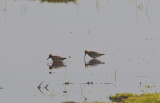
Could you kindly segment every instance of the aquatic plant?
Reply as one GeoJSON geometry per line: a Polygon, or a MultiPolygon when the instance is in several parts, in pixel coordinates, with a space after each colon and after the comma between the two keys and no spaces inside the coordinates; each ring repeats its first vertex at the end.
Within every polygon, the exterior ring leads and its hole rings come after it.
{"type": "MultiPolygon", "coordinates": [[[[100,102],[97,101],[93,102],[84,102],[87,103],[107,103],[105,102],[100,102]]],[[[68,101],[66,102],[62,102],[65,103],[80,103],[78,102],[68,101]]],[[[83,102],[82,101],[82,103],[83,103],[83,102]]]]}
{"type": "Polygon", "coordinates": [[[121,94],[117,94],[114,96],[110,96],[110,100],[114,102],[127,103],[160,103],[160,93],[146,93],[138,95],[137,94],[127,93],[123,93],[121,94]]]}

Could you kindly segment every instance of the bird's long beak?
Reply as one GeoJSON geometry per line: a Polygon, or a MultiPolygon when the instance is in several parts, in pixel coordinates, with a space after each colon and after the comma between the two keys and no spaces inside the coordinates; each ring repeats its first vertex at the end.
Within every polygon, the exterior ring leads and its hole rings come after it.
{"type": "Polygon", "coordinates": [[[86,55],[86,54],[85,52],[84,59],[86,55]]]}
{"type": "Polygon", "coordinates": [[[47,61],[49,58],[48,56],[47,61]]]}
{"type": "Polygon", "coordinates": [[[85,52],[84,58],[85,68],[86,66],[86,62],[85,58],[86,54],[85,52]]]}

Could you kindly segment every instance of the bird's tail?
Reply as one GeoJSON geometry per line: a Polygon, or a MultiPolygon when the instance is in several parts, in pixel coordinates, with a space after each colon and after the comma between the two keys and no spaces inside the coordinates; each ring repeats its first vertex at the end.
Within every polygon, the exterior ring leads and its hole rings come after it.
{"type": "Polygon", "coordinates": [[[64,60],[68,58],[62,58],[64,60]]]}

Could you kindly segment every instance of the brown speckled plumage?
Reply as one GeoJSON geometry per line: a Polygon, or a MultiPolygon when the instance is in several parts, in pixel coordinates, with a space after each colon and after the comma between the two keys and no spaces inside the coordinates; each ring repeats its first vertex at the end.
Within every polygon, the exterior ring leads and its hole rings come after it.
{"type": "Polygon", "coordinates": [[[105,54],[103,54],[97,53],[99,52],[85,50],[85,55],[88,54],[91,58],[95,58],[94,59],[103,55],[105,54]]]}
{"type": "Polygon", "coordinates": [[[57,63],[60,62],[64,62],[62,61],[68,58],[64,58],[59,56],[54,56],[51,54],[49,54],[49,56],[47,60],[50,58],[54,61],[53,62],[57,63]]]}

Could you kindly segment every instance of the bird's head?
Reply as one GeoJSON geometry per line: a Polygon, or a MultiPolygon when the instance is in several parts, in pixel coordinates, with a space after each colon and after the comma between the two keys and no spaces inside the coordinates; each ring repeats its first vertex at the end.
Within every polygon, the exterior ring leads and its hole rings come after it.
{"type": "Polygon", "coordinates": [[[53,55],[51,54],[49,54],[49,58],[48,56],[47,61],[48,59],[53,57],[53,55]]]}
{"type": "Polygon", "coordinates": [[[85,55],[90,51],[86,50],[85,50],[85,55]]]}

